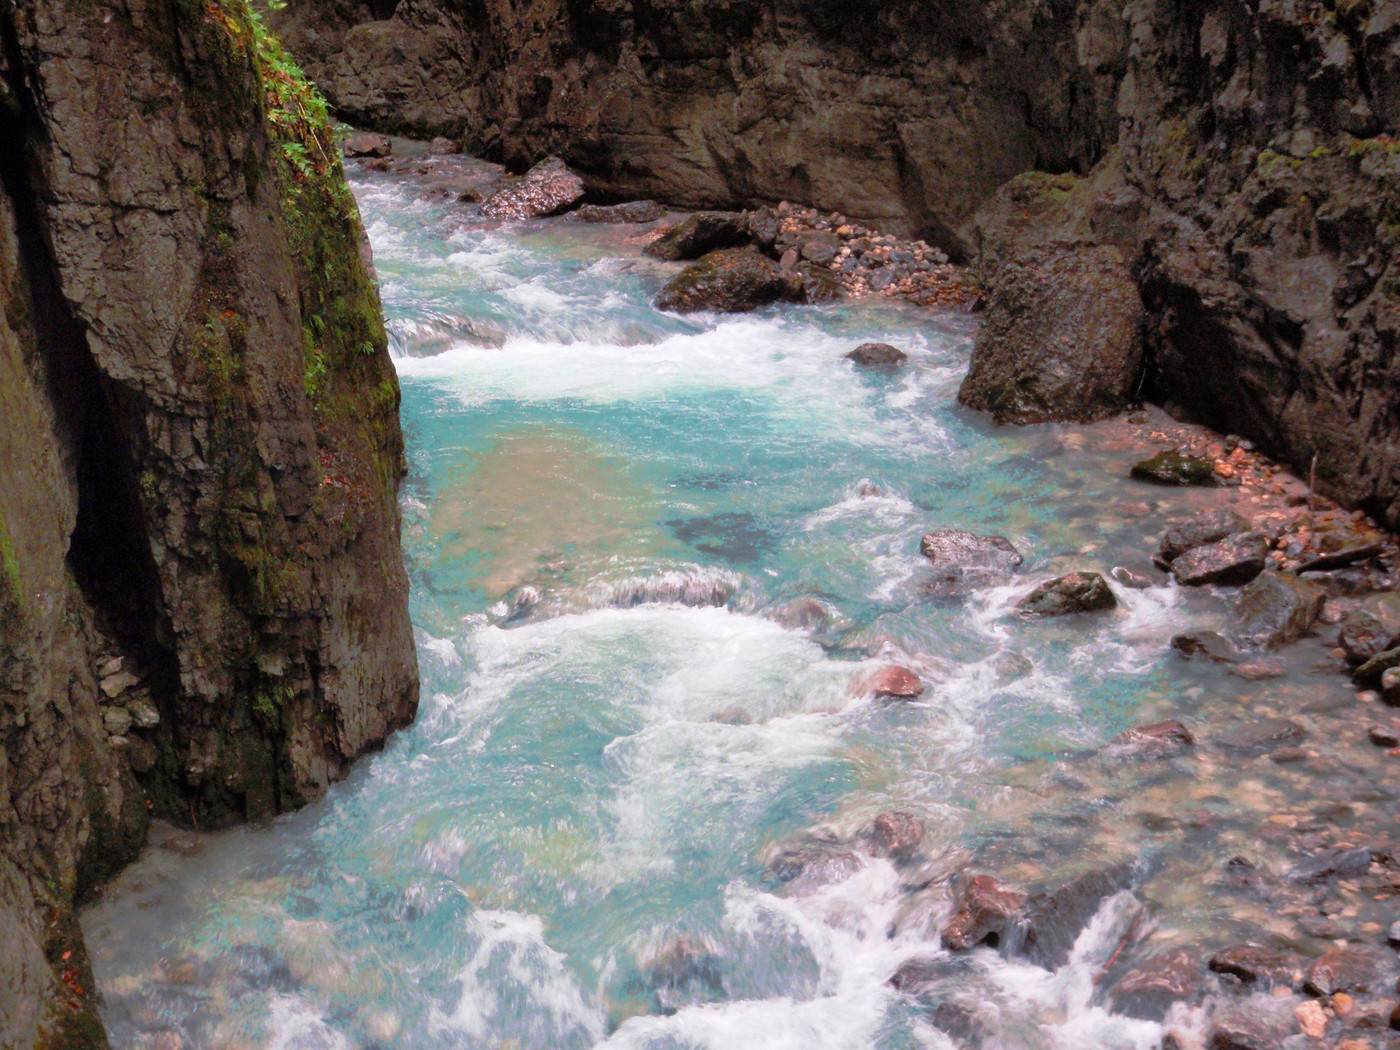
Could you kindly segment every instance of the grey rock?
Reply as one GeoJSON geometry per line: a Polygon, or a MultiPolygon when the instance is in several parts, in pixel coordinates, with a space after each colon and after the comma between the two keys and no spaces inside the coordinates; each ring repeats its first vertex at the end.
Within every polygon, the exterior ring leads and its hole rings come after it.
{"type": "Polygon", "coordinates": [[[1173,559],[1170,570],[1177,582],[1185,586],[1196,586],[1211,584],[1237,585],[1247,583],[1264,570],[1267,553],[1265,537],[1257,533],[1244,533],[1219,541],[1194,548],[1173,559]]]}
{"type": "Polygon", "coordinates": [[[1343,649],[1349,664],[1359,667],[1386,649],[1388,641],[1392,636],[1377,617],[1365,610],[1354,609],[1348,611],[1341,621],[1338,634],[1338,646],[1343,649]]]}
{"type": "Polygon", "coordinates": [[[1118,750],[1144,757],[1164,757],[1177,754],[1196,745],[1196,739],[1185,725],[1175,720],[1167,720],[1132,728],[1121,733],[1112,740],[1111,746],[1118,750]]]}
{"type": "Polygon", "coordinates": [[[1170,642],[1171,648],[1181,655],[1189,658],[1202,657],[1223,663],[1234,662],[1238,656],[1238,652],[1229,641],[1217,632],[1205,630],[1198,630],[1175,635],[1170,642]]]}
{"type": "Polygon", "coordinates": [[[603,206],[587,204],[582,205],[569,214],[574,221],[589,223],[625,223],[638,224],[650,222],[660,219],[666,214],[663,206],[652,200],[641,200],[612,205],[603,206]]]}
{"type": "Polygon", "coordinates": [[[1230,508],[1215,508],[1198,515],[1168,530],[1163,536],[1160,546],[1161,556],[1168,561],[1191,549],[1222,540],[1239,533],[1250,531],[1250,526],[1246,519],[1230,508]]]}
{"type": "Polygon", "coordinates": [[[1214,953],[1208,961],[1208,968],[1213,972],[1230,977],[1242,984],[1264,988],[1293,986],[1295,972],[1300,969],[1300,960],[1289,952],[1254,944],[1239,944],[1222,949],[1214,953]]]}
{"type": "Polygon", "coordinates": [[[1281,1050],[1286,1031],[1262,1018],[1244,1015],[1236,1015],[1217,1020],[1210,1029],[1207,1038],[1207,1050],[1281,1050]]]}
{"type": "Polygon", "coordinates": [[[843,356],[859,366],[867,368],[892,369],[904,363],[908,356],[902,351],[888,344],[873,342],[862,344],[843,356]]]}
{"type": "Polygon", "coordinates": [[[1289,719],[1277,718],[1265,718],[1249,722],[1221,735],[1215,742],[1223,749],[1234,752],[1253,755],[1259,755],[1277,748],[1297,744],[1306,738],[1306,731],[1302,725],[1289,719]]]}
{"type": "Polygon", "coordinates": [[[780,271],[776,263],[752,249],[736,248],[714,251],[689,266],[663,288],[654,301],[658,309],[684,313],[701,311],[744,312],[781,300],[800,300],[803,296],[800,281],[796,284],[780,271]]]}
{"type": "Polygon", "coordinates": [[[1124,863],[1089,870],[1050,891],[1037,893],[1028,900],[1018,923],[1015,942],[1011,945],[1011,952],[1048,969],[1055,969],[1063,965],[1080,933],[1098,911],[1105,899],[1130,887],[1132,869],[1124,863]]]}
{"type": "Polygon", "coordinates": [[[750,234],[743,215],[739,213],[699,212],[688,217],[678,225],[647,245],[643,250],[646,254],[668,261],[680,261],[695,260],[720,249],[740,247],[749,243],[750,234]]]}
{"type": "Polygon", "coordinates": [[[920,544],[920,553],[940,569],[973,567],[1009,571],[1021,566],[1024,559],[1007,538],[998,535],[982,536],[960,529],[942,529],[923,535],[920,544]]]}
{"type": "Polygon", "coordinates": [[[1321,883],[1337,878],[1355,878],[1367,873],[1372,861],[1371,850],[1364,848],[1344,848],[1338,847],[1320,851],[1295,865],[1289,874],[1291,880],[1308,883],[1321,883]]]}
{"type": "Polygon", "coordinates": [[[1275,649],[1293,643],[1309,631],[1319,618],[1325,601],[1325,595],[1319,587],[1305,580],[1272,572],[1263,572],[1242,589],[1236,607],[1237,622],[1232,633],[1239,644],[1268,649],[1275,649]]]}
{"type": "Polygon", "coordinates": [[[1074,572],[1040,585],[1018,603],[1018,608],[1023,615],[1055,616],[1102,611],[1116,608],[1117,601],[1102,575],[1092,572],[1074,572]]]}

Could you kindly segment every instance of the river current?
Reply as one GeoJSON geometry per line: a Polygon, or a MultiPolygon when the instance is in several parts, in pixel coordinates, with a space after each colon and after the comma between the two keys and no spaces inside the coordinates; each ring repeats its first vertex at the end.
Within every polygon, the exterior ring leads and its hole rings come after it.
{"type": "Polygon", "coordinates": [[[1250,842],[1252,822],[1303,791],[1295,769],[1210,754],[1143,767],[1100,758],[1102,747],[1124,728],[1168,716],[1224,725],[1241,710],[1313,704],[1322,720],[1343,685],[1307,675],[1321,643],[1305,642],[1269,690],[1168,656],[1169,637],[1225,615],[1218,594],[1115,587],[1117,611],[1044,624],[1018,620],[1013,603],[1039,582],[1071,569],[1144,568],[1166,520],[1205,498],[1129,482],[1127,427],[998,429],[954,405],[974,333],[972,320],[873,301],[770,307],[747,316],[663,315],[649,301],[676,267],[641,256],[638,228],[565,222],[489,223],[400,175],[352,174],[372,241],[400,379],[411,471],[402,496],[424,695],[418,720],[318,804],[264,826],[205,836],[159,827],[147,852],[83,918],[116,1047],[849,1049],[957,1046],[928,1004],[887,984],[903,960],[936,955],[948,874],[970,864],[1026,886],[1111,860],[1135,864],[1135,891],[1109,898],[1055,971],[975,950],[933,998],[963,1004],[981,1046],[1120,1050],[1159,1046],[1162,1026],[1114,1013],[1097,980],[1145,908],[1167,946],[1245,921],[1267,927],[1270,907],[1209,889],[1211,870],[1250,842]],[[938,526],[1007,535],[1027,559],[1017,575],[952,604],[929,601],[919,536],[938,526]],[[773,859],[802,842],[856,842],[870,818],[893,809],[916,814],[927,826],[917,863],[899,866],[852,847],[824,872],[783,883],[773,859]],[[929,686],[917,702],[876,701],[857,683],[888,661],[914,668],[929,686]],[[842,354],[870,339],[903,347],[911,361],[894,374],[860,374],[842,354]]]}

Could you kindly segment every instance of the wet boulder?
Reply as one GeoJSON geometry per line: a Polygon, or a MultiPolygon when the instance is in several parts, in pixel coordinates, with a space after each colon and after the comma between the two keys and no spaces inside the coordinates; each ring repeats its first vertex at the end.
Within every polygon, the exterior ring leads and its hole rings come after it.
{"type": "Polygon", "coordinates": [[[1239,644],[1272,650],[1293,643],[1310,630],[1319,617],[1326,599],[1323,591],[1314,584],[1296,577],[1272,572],[1262,572],[1242,589],[1236,607],[1237,623],[1232,633],[1239,644]]]}
{"type": "Polygon", "coordinates": [[[1189,550],[1225,539],[1235,534],[1250,531],[1250,526],[1247,520],[1231,509],[1222,507],[1206,511],[1168,530],[1161,539],[1160,554],[1168,562],[1189,550]]]}
{"type": "Polygon", "coordinates": [[[1354,609],[1347,612],[1340,623],[1338,635],[1338,645],[1343,651],[1349,664],[1355,667],[1363,664],[1385,650],[1391,634],[1377,617],[1365,610],[1354,609]]]}
{"type": "Polygon", "coordinates": [[[689,266],[667,284],[656,297],[655,304],[658,309],[683,313],[702,311],[745,312],[780,300],[801,301],[804,295],[800,281],[782,273],[775,262],[752,249],[732,248],[711,252],[689,266]]]}
{"type": "Polygon", "coordinates": [[[940,932],[944,947],[952,951],[965,951],[982,944],[997,946],[1006,933],[1027,898],[1023,892],[1002,885],[995,877],[988,875],[977,875],[968,880],[958,897],[956,911],[940,932]]]}
{"type": "Polygon", "coordinates": [[[1205,976],[1196,951],[1186,948],[1177,948],[1156,955],[1127,971],[1114,985],[1110,997],[1115,1012],[1146,1020],[1161,1021],[1175,1002],[1193,1002],[1201,997],[1205,989],[1205,976]]]}
{"type": "Polygon", "coordinates": [[[665,208],[654,200],[640,200],[604,206],[584,204],[571,213],[572,220],[587,223],[619,223],[638,224],[652,222],[665,216],[665,208]]]}
{"type": "Polygon", "coordinates": [[[1216,662],[1225,663],[1234,662],[1238,654],[1229,641],[1217,632],[1206,630],[1197,630],[1175,635],[1170,641],[1171,648],[1180,655],[1189,658],[1206,658],[1216,662]]]}
{"type": "Polygon", "coordinates": [[[1118,602],[1101,574],[1094,572],[1073,572],[1040,585],[1018,603],[1018,609],[1024,615],[1055,616],[1102,611],[1115,608],[1118,602]]]}
{"type": "Polygon", "coordinates": [[[1348,567],[1378,556],[1384,551],[1383,545],[1378,543],[1368,543],[1332,551],[1325,551],[1302,563],[1299,567],[1299,573],[1328,572],[1348,567]]]}
{"type": "Polygon", "coordinates": [[[893,369],[907,361],[907,355],[902,351],[888,344],[875,342],[869,342],[860,345],[843,356],[847,359],[853,361],[857,366],[874,369],[893,369]]]}
{"type": "Polygon", "coordinates": [[[974,567],[1009,571],[1020,566],[1024,559],[1007,538],[999,535],[980,536],[963,529],[943,529],[923,535],[920,544],[920,553],[937,568],[974,567]]]}
{"type": "Polygon", "coordinates": [[[1136,572],[1122,565],[1112,567],[1110,575],[1124,587],[1134,590],[1144,590],[1150,588],[1153,582],[1151,578],[1144,574],[1136,572]]]}
{"type": "Polygon", "coordinates": [[[1124,409],[1137,389],[1142,367],[1142,304],[1135,283],[1121,254],[1115,248],[1057,245],[1032,248],[1008,260],[998,270],[968,371],[957,396],[961,405],[990,412],[998,424],[1026,424],[1059,421],[1087,423],[1106,418],[1124,409]]]}
{"type": "Polygon", "coordinates": [[[343,143],[343,152],[346,157],[357,158],[386,158],[392,154],[392,141],[386,136],[368,132],[360,132],[349,135],[343,143]]]}
{"type": "Polygon", "coordinates": [[[1267,543],[1261,533],[1240,533],[1217,542],[1205,544],[1187,551],[1171,562],[1171,572],[1176,581],[1185,586],[1198,586],[1208,584],[1239,585],[1247,583],[1261,573],[1266,565],[1267,543]]]}
{"type": "Polygon", "coordinates": [[[898,861],[908,859],[918,847],[925,833],[925,823],[911,813],[900,811],[891,811],[877,816],[863,831],[861,836],[870,852],[874,856],[898,861]]]}
{"type": "Polygon", "coordinates": [[[924,684],[918,675],[910,669],[897,665],[886,665],[858,682],[856,690],[860,695],[871,694],[880,699],[913,700],[922,695],[925,690],[924,684]]]}
{"type": "Polygon", "coordinates": [[[1196,738],[1184,724],[1175,720],[1166,720],[1132,728],[1121,733],[1112,740],[1111,746],[1120,752],[1139,757],[1155,758],[1175,755],[1195,746],[1196,738]]]}
{"type": "Polygon", "coordinates": [[[751,239],[744,216],[740,213],[718,212],[699,212],[689,216],[679,224],[643,248],[645,254],[667,261],[683,261],[696,260],[717,250],[747,245],[751,239]]]}
{"type": "Polygon", "coordinates": [[[1173,486],[1209,486],[1216,484],[1217,478],[1213,463],[1209,460],[1170,451],[1164,451],[1135,464],[1129,473],[1132,478],[1157,484],[1173,486]]]}
{"type": "Polygon", "coordinates": [[[780,849],[769,861],[767,867],[772,878],[781,884],[785,895],[799,897],[812,893],[827,885],[842,881],[859,871],[863,865],[857,854],[834,843],[809,842],[780,849]]]}
{"type": "Polygon", "coordinates": [[[1262,988],[1279,987],[1292,987],[1300,964],[1298,958],[1291,953],[1254,944],[1245,943],[1228,947],[1214,953],[1207,963],[1211,971],[1246,985],[1262,988]]]}
{"type": "Polygon", "coordinates": [[[482,202],[480,210],[481,215],[488,218],[523,219],[549,216],[561,213],[580,201],[584,194],[582,179],[568,168],[559,157],[549,157],[534,166],[522,176],[513,176],[503,179],[496,189],[482,202]]]}
{"type": "Polygon", "coordinates": [[[840,280],[829,268],[805,262],[798,265],[793,272],[801,284],[801,301],[810,304],[815,304],[834,301],[842,297],[845,290],[840,280]]]}
{"type": "Polygon", "coordinates": [[[1388,990],[1394,983],[1396,968],[1394,954],[1375,947],[1362,945],[1335,948],[1315,960],[1309,968],[1304,983],[1304,989],[1312,995],[1329,996],[1341,992],[1352,994],[1371,994],[1388,990]]]}
{"type": "Polygon", "coordinates": [[[1012,946],[1013,953],[1048,969],[1054,969],[1064,964],[1077,938],[1107,898],[1131,885],[1131,868],[1124,863],[1087,871],[1051,891],[1034,894],[1026,904],[1017,928],[1018,942],[1012,946]]]}

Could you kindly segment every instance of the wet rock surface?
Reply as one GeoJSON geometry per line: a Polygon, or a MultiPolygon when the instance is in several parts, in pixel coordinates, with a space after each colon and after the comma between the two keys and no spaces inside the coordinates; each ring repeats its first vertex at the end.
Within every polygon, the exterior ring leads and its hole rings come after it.
{"type": "Polygon", "coordinates": [[[1326,597],[1320,588],[1306,580],[1264,571],[1242,589],[1236,607],[1237,622],[1233,634],[1240,644],[1273,650],[1293,643],[1313,627],[1321,613],[1326,597]]]}
{"type": "Polygon", "coordinates": [[[1132,467],[1131,476],[1136,479],[1171,486],[1207,486],[1215,484],[1217,480],[1213,464],[1203,458],[1186,455],[1173,451],[1165,451],[1137,463],[1132,467]]]}
{"type": "Polygon", "coordinates": [[[1118,602],[1101,574],[1090,572],[1075,572],[1047,582],[1037,587],[1017,605],[1023,616],[1058,616],[1103,611],[1115,608],[1118,602]]]}
{"type": "Polygon", "coordinates": [[[648,255],[667,261],[693,261],[716,250],[747,245],[752,237],[741,213],[699,212],[691,215],[656,239],[647,244],[643,250],[648,255]]]}
{"type": "Polygon", "coordinates": [[[1142,305],[1120,253],[1111,248],[1050,247],[1013,258],[998,271],[967,374],[957,394],[960,404],[989,412],[998,424],[1024,424],[1057,421],[1092,422],[1123,410],[1137,389],[1142,365],[1141,344],[1142,305]]]}
{"type": "Polygon", "coordinates": [[[1201,997],[1205,990],[1205,978],[1197,951],[1189,948],[1178,948],[1157,955],[1134,967],[1118,979],[1110,994],[1114,1009],[1129,1016],[1160,1021],[1174,1003],[1191,1003],[1201,997]]]}
{"type": "Polygon", "coordinates": [[[961,890],[953,917],[942,927],[941,936],[944,946],[953,951],[965,951],[979,944],[996,945],[1006,934],[1008,926],[1026,901],[1026,895],[1021,891],[1001,885],[992,875],[974,875],[961,890]]]}
{"type": "Polygon", "coordinates": [[[1171,572],[1176,581],[1185,586],[1198,586],[1209,584],[1237,585],[1247,583],[1264,571],[1267,554],[1267,545],[1263,536],[1256,533],[1244,533],[1213,543],[1209,543],[1190,549],[1171,562],[1171,572]]]}
{"type": "Polygon", "coordinates": [[[843,356],[864,368],[885,369],[893,369],[907,361],[907,355],[902,351],[888,344],[871,342],[862,344],[843,356]]]}

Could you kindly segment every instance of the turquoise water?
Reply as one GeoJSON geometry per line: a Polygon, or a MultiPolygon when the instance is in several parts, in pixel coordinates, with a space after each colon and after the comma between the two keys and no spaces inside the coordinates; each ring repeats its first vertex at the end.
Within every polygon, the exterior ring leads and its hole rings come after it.
{"type": "MultiPolygon", "coordinates": [[[[881,303],[771,308],[745,317],[674,318],[648,305],[673,268],[640,256],[635,230],[551,222],[492,226],[392,175],[357,175],[355,184],[374,247],[400,377],[411,471],[402,496],[424,696],[418,721],[317,805],[265,827],[200,837],[168,829],[85,920],[115,1045],[224,1047],[893,1048],[950,1046],[926,1014],[885,984],[902,959],[937,950],[936,925],[902,922],[909,872],[867,856],[837,881],[782,888],[767,865],[779,849],[814,835],[847,841],[876,813],[903,808],[925,820],[925,877],[985,857],[1028,879],[1111,857],[1164,866],[1176,841],[1147,841],[1133,829],[1135,807],[1172,804],[1174,785],[1137,792],[1128,772],[1062,776],[1061,756],[1095,748],[1137,721],[1228,705],[1228,687],[1167,665],[1169,635],[1219,615],[1219,600],[1166,587],[1118,592],[1119,611],[1074,623],[1022,624],[1009,610],[1035,583],[1071,568],[1141,567],[1161,528],[1163,494],[1122,480],[1130,452],[1071,427],[997,431],[953,404],[970,349],[971,321],[881,303]],[[1027,557],[1019,575],[952,605],[928,601],[918,537],[942,525],[1006,534],[1027,557]],[[890,660],[917,669],[930,688],[918,703],[883,704],[861,694],[857,679],[890,660]],[[840,355],[870,339],[898,344],[912,359],[898,375],[860,375],[840,355]],[[825,622],[797,624],[794,610],[816,597],[825,622]],[[1014,653],[1034,669],[1019,679],[997,670],[1014,653]]],[[[1091,979],[1116,944],[1133,903],[1125,898],[1102,910],[1070,964],[1053,973],[981,952],[962,979],[970,995],[997,1008],[984,1033],[990,1046],[1155,1047],[1161,1029],[1105,1010],[1091,979]]]]}

